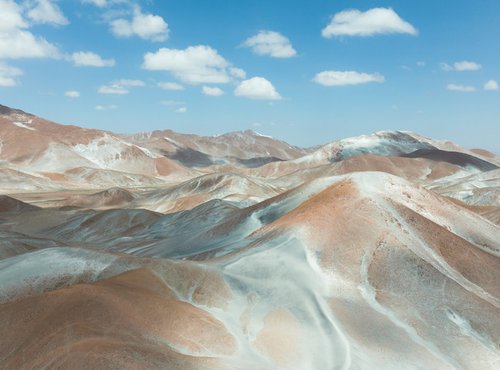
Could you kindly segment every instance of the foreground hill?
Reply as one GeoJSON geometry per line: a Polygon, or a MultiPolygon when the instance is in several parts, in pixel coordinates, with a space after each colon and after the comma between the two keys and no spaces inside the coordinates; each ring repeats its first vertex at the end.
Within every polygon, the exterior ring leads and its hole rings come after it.
{"type": "Polygon", "coordinates": [[[500,278],[500,228],[467,209],[400,178],[378,172],[365,172],[316,180],[245,209],[214,201],[189,211],[167,215],[135,210],[102,211],[8,208],[3,233],[23,234],[32,251],[0,261],[2,336],[0,343],[3,364],[10,368],[29,367],[98,368],[109,366],[159,368],[228,369],[267,368],[286,369],[381,368],[490,369],[499,360],[495,338],[499,338],[500,292],[496,283],[500,278]],[[46,220],[44,228],[35,222],[37,216],[46,220]],[[40,245],[39,238],[46,239],[45,247],[40,245]]]}

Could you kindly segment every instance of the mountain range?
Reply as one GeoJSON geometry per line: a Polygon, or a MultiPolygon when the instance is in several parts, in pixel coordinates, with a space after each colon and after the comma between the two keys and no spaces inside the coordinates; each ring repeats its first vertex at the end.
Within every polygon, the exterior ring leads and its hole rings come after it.
{"type": "Polygon", "coordinates": [[[500,359],[500,157],[481,149],[466,149],[448,141],[435,140],[407,131],[382,131],[303,149],[249,130],[208,137],[178,133],[167,130],[128,135],[58,124],[16,109],[0,106],[0,352],[0,369],[138,369],[496,369],[500,359]]]}

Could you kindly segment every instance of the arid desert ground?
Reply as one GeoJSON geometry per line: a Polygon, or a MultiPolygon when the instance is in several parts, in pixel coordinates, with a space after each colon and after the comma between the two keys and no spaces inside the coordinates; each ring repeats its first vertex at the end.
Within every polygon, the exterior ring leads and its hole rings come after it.
{"type": "Polygon", "coordinates": [[[210,137],[182,134],[167,130],[127,135],[58,124],[12,108],[0,106],[0,369],[15,369],[492,369],[500,367],[500,157],[481,149],[467,150],[447,141],[437,141],[412,132],[378,132],[310,148],[299,148],[249,130],[210,137]]]}

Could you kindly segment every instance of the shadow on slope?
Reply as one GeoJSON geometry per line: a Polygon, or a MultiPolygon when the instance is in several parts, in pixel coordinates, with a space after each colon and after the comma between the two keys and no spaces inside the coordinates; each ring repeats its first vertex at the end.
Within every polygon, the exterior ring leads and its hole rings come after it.
{"type": "Polygon", "coordinates": [[[445,162],[464,167],[470,166],[476,168],[481,171],[488,171],[497,169],[499,167],[491,163],[481,159],[465,153],[455,152],[451,151],[447,151],[436,149],[420,149],[413,152],[407,154],[403,154],[402,157],[413,158],[424,158],[436,161],[445,162]]]}

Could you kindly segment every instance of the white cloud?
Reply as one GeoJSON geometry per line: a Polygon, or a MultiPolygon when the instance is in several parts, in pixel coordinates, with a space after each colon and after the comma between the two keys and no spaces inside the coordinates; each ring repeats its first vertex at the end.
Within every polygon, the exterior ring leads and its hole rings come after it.
{"type": "Polygon", "coordinates": [[[38,37],[26,30],[29,26],[23,17],[22,13],[22,9],[18,4],[11,0],[0,0],[0,59],[37,58],[60,58],[60,53],[57,47],[44,39],[45,38],[38,37]]]}
{"type": "Polygon", "coordinates": [[[22,16],[22,9],[18,4],[11,0],[0,0],[0,32],[4,32],[21,28],[27,28],[28,26],[22,16]]]}
{"type": "Polygon", "coordinates": [[[497,81],[493,80],[488,80],[484,85],[484,90],[491,91],[495,91],[499,89],[499,87],[497,81]]]}
{"type": "Polygon", "coordinates": [[[6,64],[0,62],[0,87],[12,87],[17,85],[17,82],[15,78],[23,74],[22,70],[18,68],[10,66],[6,64]]]}
{"type": "Polygon", "coordinates": [[[329,38],[336,36],[372,36],[378,34],[393,34],[400,33],[413,35],[417,35],[418,31],[409,23],[404,20],[391,8],[374,8],[364,12],[355,9],[345,10],[334,15],[331,20],[329,25],[322,30],[322,37],[329,38]]]}
{"type": "Polygon", "coordinates": [[[17,84],[16,80],[11,77],[7,77],[3,75],[0,74],[0,87],[12,87],[17,85],[17,84]]]}
{"type": "Polygon", "coordinates": [[[221,89],[217,87],[213,87],[203,86],[202,89],[202,93],[209,96],[220,96],[224,94],[224,91],[221,89]]]}
{"type": "Polygon", "coordinates": [[[175,77],[184,82],[192,84],[211,83],[228,83],[230,80],[230,74],[243,74],[241,70],[231,68],[230,63],[223,58],[217,51],[209,46],[202,45],[192,46],[185,49],[175,49],[161,48],[155,53],[148,52],[144,56],[144,62],[142,67],[149,70],[167,71],[173,73],[175,77]]]}
{"type": "Polygon", "coordinates": [[[160,104],[168,106],[173,106],[184,105],[185,103],[180,101],[170,100],[164,100],[160,102],[162,103],[160,104]]]}
{"type": "Polygon", "coordinates": [[[444,71],[451,71],[455,69],[450,65],[446,63],[440,63],[440,68],[444,71]]]}
{"type": "Polygon", "coordinates": [[[324,71],[317,74],[313,79],[313,81],[324,86],[336,86],[355,85],[369,83],[374,82],[381,83],[385,81],[384,76],[378,73],[372,74],[353,71],[324,71]]]}
{"type": "Polygon", "coordinates": [[[94,108],[99,111],[113,110],[118,108],[118,106],[114,105],[98,105],[94,108]]]}
{"type": "Polygon", "coordinates": [[[123,18],[113,20],[110,24],[112,33],[119,37],[130,37],[134,35],[138,36],[143,39],[159,42],[167,40],[169,31],[168,25],[161,16],[142,13],[140,8],[137,5],[134,9],[132,20],[128,20],[123,18]]]}
{"type": "Polygon", "coordinates": [[[450,91],[461,92],[475,92],[476,90],[477,89],[473,86],[462,85],[452,84],[448,84],[446,88],[450,91]]]}
{"type": "Polygon", "coordinates": [[[467,61],[459,61],[461,62],[456,62],[452,65],[450,65],[446,63],[440,63],[440,68],[445,71],[476,71],[482,68],[482,65],[475,62],[467,61]]]}
{"type": "Polygon", "coordinates": [[[113,83],[120,85],[120,86],[131,87],[141,87],[145,86],[145,83],[141,80],[123,79],[121,79],[116,81],[113,83]]]}
{"type": "Polygon", "coordinates": [[[423,61],[417,61],[416,64],[418,67],[425,67],[426,65],[427,64],[423,61]]]}
{"type": "Polygon", "coordinates": [[[104,7],[108,5],[108,4],[107,0],[82,0],[82,3],[87,3],[92,4],[98,7],[104,7]]]}
{"type": "Polygon", "coordinates": [[[277,32],[264,30],[242,42],[242,46],[249,48],[257,55],[268,55],[277,58],[288,58],[296,55],[296,50],[292,46],[288,38],[277,32]]]}
{"type": "Polygon", "coordinates": [[[132,87],[141,87],[145,86],[145,82],[138,80],[120,79],[122,80],[117,80],[107,85],[103,85],[99,87],[98,92],[102,94],[111,94],[122,95],[130,93],[129,88],[132,87]]]}
{"type": "Polygon", "coordinates": [[[33,8],[28,11],[27,15],[31,19],[36,23],[41,23],[52,24],[62,26],[70,24],[68,20],[64,15],[58,6],[53,2],[49,0],[37,0],[36,4],[33,8]]]}
{"type": "Polygon", "coordinates": [[[38,58],[59,58],[60,54],[58,48],[44,39],[33,35],[32,33],[22,30],[17,30],[13,32],[4,33],[0,32],[0,59],[38,58]]]}
{"type": "Polygon", "coordinates": [[[262,77],[254,77],[247,80],[242,81],[236,88],[234,92],[235,95],[252,99],[259,100],[278,100],[282,99],[282,98],[270,81],[262,77]]]}
{"type": "Polygon", "coordinates": [[[110,85],[103,85],[99,87],[98,92],[102,94],[114,94],[119,95],[128,94],[129,90],[119,85],[112,84],[110,85]]]}
{"type": "Polygon", "coordinates": [[[185,113],[187,112],[187,108],[185,107],[181,107],[177,109],[174,111],[177,113],[185,113]]]}
{"type": "Polygon", "coordinates": [[[80,92],[75,90],[70,90],[68,91],[67,91],[63,94],[67,97],[73,98],[77,98],[80,97],[80,92]]]}
{"type": "Polygon", "coordinates": [[[481,64],[476,63],[474,62],[466,61],[462,61],[460,62],[456,62],[454,63],[454,67],[456,71],[474,71],[478,70],[482,68],[481,64]]]}
{"type": "Polygon", "coordinates": [[[245,79],[246,77],[246,72],[242,69],[233,67],[228,69],[231,76],[238,79],[245,79]]]}
{"type": "Polygon", "coordinates": [[[184,86],[183,86],[180,84],[173,82],[160,82],[156,85],[162,89],[167,90],[173,90],[175,91],[184,90],[184,86]]]}
{"type": "Polygon", "coordinates": [[[76,66],[102,67],[111,67],[115,65],[115,59],[104,59],[96,53],[90,52],[79,51],[72,54],[70,58],[76,66]]]}

